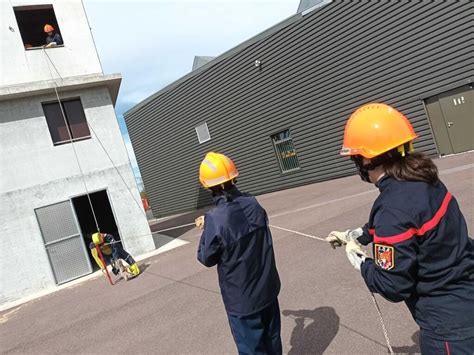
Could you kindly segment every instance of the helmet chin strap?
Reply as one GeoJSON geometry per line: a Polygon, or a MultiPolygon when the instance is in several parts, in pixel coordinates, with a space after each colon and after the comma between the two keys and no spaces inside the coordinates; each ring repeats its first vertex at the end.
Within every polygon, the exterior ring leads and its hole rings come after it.
{"type": "Polygon", "coordinates": [[[374,158],[370,159],[370,163],[366,164],[363,163],[363,157],[360,155],[352,156],[351,158],[354,162],[358,171],[359,175],[363,181],[367,182],[371,182],[369,176],[369,171],[373,170],[377,167],[386,163],[386,162],[401,159],[403,156],[397,147],[385,153],[374,158]]]}

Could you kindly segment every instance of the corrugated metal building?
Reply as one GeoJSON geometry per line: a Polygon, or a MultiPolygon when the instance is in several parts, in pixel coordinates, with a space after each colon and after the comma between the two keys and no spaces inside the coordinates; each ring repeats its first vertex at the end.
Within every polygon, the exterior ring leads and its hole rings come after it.
{"type": "Polygon", "coordinates": [[[433,156],[474,149],[472,138],[472,84],[474,76],[473,1],[429,1],[331,1],[310,12],[295,15],[220,56],[148,98],[127,112],[125,118],[147,192],[155,215],[161,216],[194,209],[209,202],[208,193],[199,188],[198,167],[205,153],[212,150],[226,153],[234,159],[241,173],[239,184],[242,190],[258,194],[349,175],[355,173],[352,162],[338,156],[345,122],[350,114],[361,104],[377,101],[394,105],[409,117],[419,135],[414,147],[433,156]]]}

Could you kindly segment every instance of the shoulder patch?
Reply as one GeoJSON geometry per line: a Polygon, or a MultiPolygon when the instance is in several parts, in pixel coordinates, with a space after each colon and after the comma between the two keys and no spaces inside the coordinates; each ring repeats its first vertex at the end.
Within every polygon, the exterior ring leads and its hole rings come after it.
{"type": "Polygon", "coordinates": [[[375,244],[374,247],[374,252],[375,260],[376,264],[384,270],[390,270],[394,268],[395,264],[395,251],[393,246],[384,245],[380,244],[375,244]]]}

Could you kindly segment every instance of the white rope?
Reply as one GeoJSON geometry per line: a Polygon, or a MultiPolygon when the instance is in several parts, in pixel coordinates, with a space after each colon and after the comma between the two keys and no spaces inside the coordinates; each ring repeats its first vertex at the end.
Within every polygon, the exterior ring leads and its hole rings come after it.
{"type": "Polygon", "coordinates": [[[70,128],[66,119],[64,111],[61,100],[59,96],[57,88],[57,84],[52,74],[49,62],[51,63],[60,77],[62,80],[62,78],[51,60],[49,56],[46,52],[46,50],[43,46],[43,52],[49,61],[47,63],[50,74],[52,80],[54,85],[54,89],[58,102],[64,122],[69,136],[76,160],[81,176],[85,189],[88,200],[93,216],[97,231],[100,232],[99,227],[94,208],[92,204],[90,196],[84,176],[84,175],[78,156],[72,135],[70,128]]]}
{"type": "Polygon", "coordinates": [[[373,293],[371,291],[370,293],[371,297],[375,307],[379,316],[380,321],[383,332],[387,345],[389,352],[393,355],[394,353],[393,349],[392,349],[390,341],[383,317],[379,306],[377,301],[373,293]]]}
{"type": "MultiPolygon", "coordinates": [[[[132,199],[137,206],[139,210],[144,216],[146,219],[146,213],[143,208],[143,207],[136,199],[127,183],[117,167],[100,139],[93,128],[90,124],[86,118],[86,123],[92,132],[99,143],[102,149],[111,163],[113,167],[118,174],[132,198],[132,199]]],[[[48,63],[48,68],[50,72],[51,77],[55,85],[55,89],[56,93],[59,103],[61,102],[57,93],[56,87],[57,85],[53,77],[49,63],[50,62],[60,79],[64,80],[58,70],[49,56],[46,52],[45,48],[42,48],[45,54],[49,61],[48,63]]],[[[87,193],[88,198],[90,203],[95,222],[96,222],[97,230],[100,231],[98,227],[96,216],[91,203],[89,193],[87,193]]],[[[82,170],[79,164],[76,151],[74,146],[74,150],[76,154],[76,158],[78,162],[79,167],[81,170],[81,174],[83,178],[82,170]]],[[[62,105],[60,104],[62,114],[65,119],[64,115],[62,105]]],[[[69,132],[69,127],[65,121],[68,132],[69,132]]],[[[85,187],[87,192],[87,187],[84,180],[85,187]]],[[[70,138],[71,138],[71,133],[69,133],[70,138]]]]}
{"type": "Polygon", "coordinates": [[[281,227],[273,225],[270,224],[269,226],[273,228],[279,229],[285,231],[300,235],[310,238],[326,242],[327,241],[323,238],[318,237],[303,233],[293,230],[288,229],[281,227]]]}
{"type": "MultiPolygon", "coordinates": [[[[378,314],[383,333],[385,338],[388,349],[390,353],[390,354],[394,354],[390,341],[383,317],[380,308],[374,295],[371,291],[370,294],[374,305],[378,314]]],[[[280,227],[273,225],[268,225],[271,227],[289,232],[304,236],[309,238],[318,240],[326,242],[327,241],[323,238],[322,238],[307,234],[292,230],[280,227]]]]}

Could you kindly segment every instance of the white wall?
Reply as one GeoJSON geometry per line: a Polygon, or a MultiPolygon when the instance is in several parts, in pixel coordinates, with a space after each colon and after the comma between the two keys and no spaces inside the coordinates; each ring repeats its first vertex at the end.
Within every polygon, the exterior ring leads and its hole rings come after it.
{"type": "MultiPolygon", "coordinates": [[[[79,174],[79,170],[71,144],[65,144],[54,147],[41,103],[55,101],[56,95],[52,94],[3,102],[0,102],[0,120],[1,124],[0,137],[2,148],[2,153],[0,158],[2,175],[16,178],[12,179],[2,179],[0,190],[2,192],[25,188],[34,185],[41,184],[79,174]]],[[[87,173],[110,168],[112,164],[101,147],[93,132],[95,132],[116,165],[128,164],[129,160],[111,101],[109,93],[106,88],[83,91],[71,91],[61,95],[61,99],[70,98],[80,98],[85,112],[86,118],[93,131],[91,131],[92,138],[74,143],[83,172],[87,173]]]]}
{"type": "MultiPolygon", "coordinates": [[[[46,287],[54,286],[54,279],[34,210],[36,208],[67,200],[72,197],[85,194],[84,186],[71,144],[53,145],[40,102],[55,100],[51,94],[33,97],[0,102],[0,265],[1,303],[9,302],[36,292],[46,287]]],[[[84,174],[88,190],[93,191],[107,189],[118,226],[126,249],[134,256],[153,250],[154,245],[131,168],[125,146],[118,125],[108,90],[104,87],[68,93],[64,97],[81,97],[87,120],[99,138],[126,182],[128,189],[123,182],[92,132],[92,138],[75,144],[84,174]]]]}
{"type": "MultiPolygon", "coordinates": [[[[39,0],[0,0],[0,51],[1,55],[0,68],[0,86],[4,86],[43,80],[47,80],[51,78],[47,63],[45,54],[42,49],[25,50],[18,25],[12,8],[18,6],[52,4],[64,42],[64,47],[51,48],[46,50],[60,73],[62,77],[74,76],[98,73],[102,73],[100,62],[94,44],[81,0],[50,0],[46,2],[39,0]],[[9,27],[13,28],[14,32],[10,31],[9,27]]],[[[57,75],[51,67],[56,78],[57,75]]]]}

